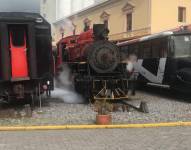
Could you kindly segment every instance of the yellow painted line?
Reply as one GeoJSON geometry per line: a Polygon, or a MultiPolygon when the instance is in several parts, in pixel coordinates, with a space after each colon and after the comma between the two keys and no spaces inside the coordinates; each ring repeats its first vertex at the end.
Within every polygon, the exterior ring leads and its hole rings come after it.
{"type": "Polygon", "coordinates": [[[41,130],[58,130],[75,129],[112,129],[129,128],[151,128],[164,127],[168,127],[185,126],[191,126],[191,122],[170,122],[168,123],[157,123],[139,124],[128,124],[110,125],[59,125],[41,126],[0,126],[0,131],[24,131],[41,130]]]}

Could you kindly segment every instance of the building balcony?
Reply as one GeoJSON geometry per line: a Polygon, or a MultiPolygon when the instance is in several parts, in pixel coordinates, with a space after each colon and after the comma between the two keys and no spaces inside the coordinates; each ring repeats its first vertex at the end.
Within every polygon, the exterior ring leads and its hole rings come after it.
{"type": "Polygon", "coordinates": [[[109,39],[113,41],[120,41],[132,39],[148,35],[152,34],[151,33],[151,28],[149,27],[145,28],[139,29],[138,30],[134,30],[126,32],[125,32],[114,34],[109,35],[109,39]]]}

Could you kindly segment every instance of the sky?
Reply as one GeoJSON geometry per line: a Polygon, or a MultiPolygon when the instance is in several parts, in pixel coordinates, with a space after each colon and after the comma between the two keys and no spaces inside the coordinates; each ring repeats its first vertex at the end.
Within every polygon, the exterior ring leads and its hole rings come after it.
{"type": "Polygon", "coordinates": [[[94,4],[95,0],[57,0],[57,15],[58,13],[57,19],[59,19],[63,17],[67,16],[78,11],[87,7],[94,4]]]}
{"type": "Polygon", "coordinates": [[[0,0],[0,12],[34,12],[39,13],[40,11],[40,0],[0,0]]]}

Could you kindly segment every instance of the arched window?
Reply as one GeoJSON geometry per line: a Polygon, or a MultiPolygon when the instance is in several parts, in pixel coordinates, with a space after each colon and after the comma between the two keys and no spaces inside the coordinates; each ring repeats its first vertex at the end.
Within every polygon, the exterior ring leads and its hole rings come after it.
{"type": "Polygon", "coordinates": [[[88,31],[90,29],[91,21],[91,19],[90,21],[87,17],[85,20],[84,18],[84,32],[88,31]]]}
{"type": "Polygon", "coordinates": [[[131,31],[133,28],[133,16],[134,6],[132,4],[128,3],[122,8],[123,13],[125,14],[126,24],[126,31],[131,31]]]}
{"type": "Polygon", "coordinates": [[[73,29],[73,35],[76,35],[76,31],[77,25],[75,25],[72,21],[73,29]]]}
{"type": "Polygon", "coordinates": [[[109,20],[110,14],[108,14],[108,13],[104,11],[100,16],[101,20],[105,25],[108,29],[109,26],[109,20]]]}
{"type": "Polygon", "coordinates": [[[64,27],[60,27],[59,31],[60,30],[61,37],[63,38],[64,37],[64,33],[65,31],[64,27]]]}

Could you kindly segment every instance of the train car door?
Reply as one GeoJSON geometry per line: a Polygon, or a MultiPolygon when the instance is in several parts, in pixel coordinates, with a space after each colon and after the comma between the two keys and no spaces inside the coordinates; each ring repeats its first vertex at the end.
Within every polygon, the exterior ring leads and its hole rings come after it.
{"type": "Polygon", "coordinates": [[[10,41],[11,60],[12,72],[12,79],[14,80],[28,78],[29,74],[28,71],[27,54],[26,33],[26,29],[23,27],[11,27],[9,31],[10,41]]]}

